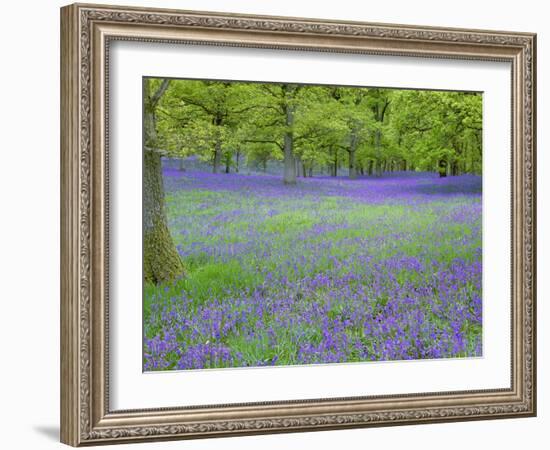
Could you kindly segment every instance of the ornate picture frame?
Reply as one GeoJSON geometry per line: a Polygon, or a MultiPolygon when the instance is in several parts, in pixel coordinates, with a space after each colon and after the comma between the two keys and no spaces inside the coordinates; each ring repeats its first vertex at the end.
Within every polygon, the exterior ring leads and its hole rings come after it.
{"type": "Polygon", "coordinates": [[[61,8],[61,441],[72,446],[284,432],[288,432],[515,417],[536,416],[536,95],[536,34],[527,33],[407,26],[280,17],[265,17],[234,14],[75,4],[61,8]],[[109,182],[109,48],[114,41],[180,43],[249,48],[297,50],[475,61],[498,61],[511,63],[511,156],[512,162],[511,185],[511,326],[510,388],[389,395],[223,404],[218,405],[130,410],[113,410],[110,406],[109,369],[109,182]]]}

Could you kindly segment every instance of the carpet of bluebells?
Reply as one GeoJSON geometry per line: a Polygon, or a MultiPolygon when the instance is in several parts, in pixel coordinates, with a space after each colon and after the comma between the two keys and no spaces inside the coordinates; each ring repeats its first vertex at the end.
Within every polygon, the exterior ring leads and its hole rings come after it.
{"type": "Polygon", "coordinates": [[[481,177],[470,175],[443,178],[427,173],[403,173],[355,179],[322,177],[299,179],[297,186],[284,186],[280,176],[261,175],[213,174],[197,171],[184,172],[163,168],[169,226],[186,269],[185,277],[165,286],[146,285],[144,295],[144,370],[192,369],[482,356],[482,322],[481,177]]]}

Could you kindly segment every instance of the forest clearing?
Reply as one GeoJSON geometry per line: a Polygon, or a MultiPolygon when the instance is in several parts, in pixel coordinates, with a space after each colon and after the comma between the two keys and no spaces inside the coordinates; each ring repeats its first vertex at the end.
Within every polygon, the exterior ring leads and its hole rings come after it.
{"type": "Polygon", "coordinates": [[[476,356],[481,356],[481,178],[473,175],[441,178],[433,174],[394,174],[375,179],[301,179],[296,187],[284,186],[277,177],[216,174],[165,169],[168,224],[187,274],[169,285],[145,286],[145,341],[144,360],[145,370],[210,368],[476,356]]]}
{"type": "Polygon", "coordinates": [[[482,96],[478,93],[195,80],[144,79],[143,264],[143,366],[145,371],[475,357],[482,356],[482,96]]]}

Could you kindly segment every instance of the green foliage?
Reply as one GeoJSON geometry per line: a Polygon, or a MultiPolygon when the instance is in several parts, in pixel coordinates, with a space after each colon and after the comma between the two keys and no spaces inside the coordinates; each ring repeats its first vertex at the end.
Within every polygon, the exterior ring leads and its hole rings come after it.
{"type": "MultiPolygon", "coordinates": [[[[384,171],[405,170],[438,171],[443,175],[456,175],[462,173],[482,173],[482,95],[477,93],[324,86],[311,86],[294,84],[188,80],[173,80],[157,108],[158,144],[168,156],[184,158],[196,154],[202,161],[211,161],[215,169],[223,160],[227,170],[239,170],[239,163],[265,168],[268,161],[283,160],[284,136],[292,136],[292,154],[304,168],[336,174],[336,168],[348,167],[351,176],[356,173],[379,174],[384,171]]],[[[160,80],[151,80],[153,87],[160,84],[160,80]]]]}
{"type": "Polygon", "coordinates": [[[442,163],[450,176],[463,172],[480,174],[482,170],[482,98],[479,94],[456,92],[400,91],[394,94],[395,108],[401,112],[392,117],[395,135],[401,142],[400,148],[409,150],[417,170],[436,170],[442,163]]]}

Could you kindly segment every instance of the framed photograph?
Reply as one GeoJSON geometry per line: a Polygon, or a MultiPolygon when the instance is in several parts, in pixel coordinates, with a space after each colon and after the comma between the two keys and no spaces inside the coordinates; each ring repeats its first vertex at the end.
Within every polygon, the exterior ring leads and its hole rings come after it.
{"type": "Polygon", "coordinates": [[[72,446],[129,442],[532,416],[536,414],[536,275],[535,148],[536,35],[529,33],[476,30],[75,4],[61,8],[61,441],[72,446]]]}

